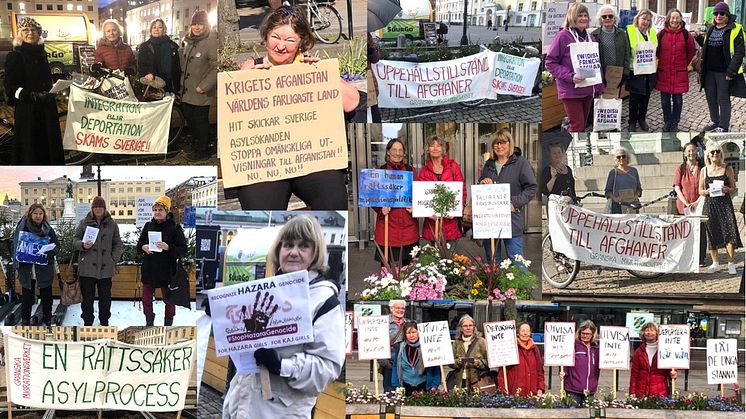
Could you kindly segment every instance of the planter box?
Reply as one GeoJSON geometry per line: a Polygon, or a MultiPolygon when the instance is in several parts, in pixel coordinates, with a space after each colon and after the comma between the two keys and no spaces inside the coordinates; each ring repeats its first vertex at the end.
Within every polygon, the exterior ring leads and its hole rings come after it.
{"type": "Polygon", "coordinates": [[[542,130],[547,130],[559,126],[566,115],[562,104],[557,97],[557,87],[555,83],[542,88],[542,130]]]}

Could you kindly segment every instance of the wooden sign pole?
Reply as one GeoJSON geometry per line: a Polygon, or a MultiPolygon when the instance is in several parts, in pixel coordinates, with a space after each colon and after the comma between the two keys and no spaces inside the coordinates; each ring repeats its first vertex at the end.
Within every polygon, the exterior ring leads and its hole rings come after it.
{"type": "Polygon", "coordinates": [[[672,378],[671,385],[671,396],[674,396],[676,392],[676,379],[674,378],[672,378]]]}
{"type": "Polygon", "coordinates": [[[561,376],[560,397],[565,397],[564,382],[564,366],[561,366],[560,368],[561,376]]]}
{"type": "Polygon", "coordinates": [[[378,363],[377,359],[373,359],[373,366],[374,372],[373,377],[374,375],[374,387],[375,389],[374,393],[377,397],[379,394],[379,386],[378,367],[378,363]]]}
{"type": "Polygon", "coordinates": [[[273,398],[271,390],[271,386],[269,372],[266,367],[262,366],[260,368],[260,380],[261,384],[262,396],[263,400],[269,400],[273,398]]]}
{"type": "Polygon", "coordinates": [[[616,381],[617,373],[617,369],[613,369],[612,372],[612,394],[614,399],[616,399],[617,395],[617,379],[616,381]]]}
{"type": "Polygon", "coordinates": [[[490,238],[490,242],[492,258],[489,262],[490,264],[494,264],[494,261],[497,259],[495,253],[495,240],[494,238],[490,238]]]}
{"type": "Polygon", "coordinates": [[[721,383],[720,386],[720,394],[721,398],[724,398],[724,384],[721,383]]]}
{"type": "Polygon", "coordinates": [[[508,383],[507,371],[506,366],[503,366],[503,375],[505,386],[506,394],[510,394],[509,390],[508,383]]]}
{"type": "Polygon", "coordinates": [[[445,372],[444,367],[442,364],[440,367],[441,379],[441,383],[443,387],[443,391],[448,391],[445,372]]]}
{"type": "Polygon", "coordinates": [[[389,257],[388,259],[389,249],[389,239],[388,241],[389,233],[389,217],[387,213],[384,217],[384,225],[385,223],[384,232],[384,259],[387,263],[389,259],[389,257]]]}

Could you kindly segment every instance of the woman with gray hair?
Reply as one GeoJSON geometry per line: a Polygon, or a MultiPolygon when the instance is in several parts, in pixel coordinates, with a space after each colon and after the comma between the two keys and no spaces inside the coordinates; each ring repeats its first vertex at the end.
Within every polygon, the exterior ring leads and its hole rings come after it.
{"type": "Polygon", "coordinates": [[[599,347],[597,343],[597,326],[590,320],[586,320],[579,324],[576,331],[575,350],[575,359],[574,366],[565,366],[563,371],[559,373],[560,378],[564,380],[564,387],[567,395],[575,400],[578,404],[582,404],[587,398],[593,396],[597,389],[600,375],[599,358],[599,347]]]}
{"type": "MultiPolygon", "coordinates": [[[[482,375],[490,370],[487,361],[487,357],[486,342],[479,332],[475,330],[475,321],[470,315],[466,314],[459,319],[456,337],[452,345],[455,364],[451,365],[455,378],[455,387],[468,388],[477,385],[482,375]]],[[[492,389],[484,389],[495,391],[494,382],[492,389]]],[[[449,390],[451,386],[449,382],[449,390]]]]}
{"type": "Polygon", "coordinates": [[[101,26],[102,38],[98,40],[94,55],[94,61],[100,63],[106,68],[112,70],[120,70],[128,74],[134,74],[136,71],[136,60],[131,47],[124,43],[122,36],[122,28],[118,21],[114,19],[106,19],[101,26]]]}
{"type": "Polygon", "coordinates": [[[601,65],[606,89],[618,92],[628,77],[630,71],[629,67],[630,51],[629,40],[625,32],[616,26],[619,20],[616,10],[612,5],[603,5],[597,10],[596,19],[598,26],[591,34],[598,40],[601,65]],[[622,79],[617,85],[609,86],[606,73],[609,66],[620,67],[623,69],[622,79]]]}
{"type": "Polygon", "coordinates": [[[628,152],[625,148],[619,147],[614,150],[612,155],[615,157],[615,167],[609,172],[606,183],[605,192],[607,199],[611,201],[607,212],[611,214],[634,213],[638,211],[629,207],[629,204],[638,203],[642,193],[639,174],[635,168],[629,165],[630,157],[628,152]]]}

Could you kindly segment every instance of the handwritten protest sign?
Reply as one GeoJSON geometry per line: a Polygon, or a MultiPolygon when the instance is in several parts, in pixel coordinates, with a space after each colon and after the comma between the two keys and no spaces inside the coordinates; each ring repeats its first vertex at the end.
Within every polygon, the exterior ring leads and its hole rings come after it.
{"type": "MultiPolygon", "coordinates": [[[[664,15],[660,15],[652,11],[653,16],[652,20],[651,25],[654,28],[656,33],[657,33],[664,29],[666,16],[664,15]]],[[[692,12],[688,12],[686,13],[682,13],[682,19],[685,24],[685,28],[690,31],[690,27],[692,16],[692,12]]]]}
{"type": "Polygon", "coordinates": [[[690,361],[690,329],[688,324],[669,324],[669,325],[659,325],[658,354],[658,368],[664,368],[689,369],[690,361]]]}
{"type": "Polygon", "coordinates": [[[345,346],[347,355],[352,354],[353,350],[353,325],[354,313],[350,311],[345,311],[345,346]]]}
{"type": "Polygon", "coordinates": [[[567,11],[570,3],[545,3],[546,8],[545,21],[542,30],[542,40],[543,52],[546,53],[553,40],[557,35],[563,26],[567,16],[567,11]]]}
{"type": "Polygon", "coordinates": [[[368,316],[357,319],[358,329],[358,354],[360,360],[385,359],[391,358],[391,352],[389,340],[389,316],[368,316]]]}
{"type": "Polygon", "coordinates": [[[415,181],[413,183],[412,216],[416,218],[421,217],[429,217],[434,215],[433,209],[429,206],[432,201],[435,186],[441,183],[456,194],[456,202],[455,209],[447,213],[447,216],[454,217],[458,217],[462,216],[463,206],[463,182],[435,182],[415,181]]]}
{"type": "Polygon", "coordinates": [[[157,198],[153,196],[147,196],[143,197],[136,197],[136,219],[135,223],[137,227],[143,227],[146,223],[152,219],[152,206],[157,198]]]}
{"type": "Polygon", "coordinates": [[[362,317],[373,316],[380,316],[382,311],[381,310],[381,306],[377,304],[353,304],[354,318],[353,325],[356,330],[358,327],[358,319],[362,317]]]}
{"type": "Polygon", "coordinates": [[[541,62],[541,58],[526,58],[497,52],[494,63],[494,76],[491,82],[492,89],[495,93],[500,94],[523,96],[532,96],[532,90],[541,62]]]}
{"type": "Polygon", "coordinates": [[[625,327],[607,326],[600,326],[599,331],[599,363],[600,369],[614,369],[629,370],[629,365],[630,350],[629,343],[629,329],[625,327]]]}
{"type": "Polygon", "coordinates": [[[427,367],[453,364],[454,360],[449,328],[448,321],[438,321],[434,322],[424,322],[417,325],[419,335],[424,366],[427,367]]]}
{"type": "Polygon", "coordinates": [[[408,171],[371,169],[361,169],[358,182],[358,207],[384,207],[399,208],[412,206],[412,189],[413,173],[408,171]]]}
{"type": "Polygon", "coordinates": [[[196,356],[196,341],[190,341],[176,345],[151,347],[127,344],[110,340],[98,340],[90,342],[37,341],[24,338],[8,332],[5,336],[6,378],[9,400],[20,405],[46,409],[104,409],[150,411],[173,411],[183,409],[196,356]]]}
{"type": "Polygon", "coordinates": [[[623,269],[631,269],[650,272],[698,272],[699,247],[694,245],[699,236],[700,221],[696,218],[682,218],[670,223],[658,218],[642,215],[608,215],[595,213],[583,208],[571,205],[562,208],[557,201],[557,196],[549,198],[549,231],[552,238],[553,250],[576,260],[600,266],[623,269]]]}
{"type": "Polygon", "coordinates": [[[490,85],[493,73],[494,51],[484,51],[477,54],[452,60],[422,63],[414,63],[383,60],[371,65],[374,75],[378,81],[378,105],[383,108],[406,108],[432,106],[490,97],[490,85]]]}
{"type": "Polygon", "coordinates": [[[48,260],[47,255],[41,252],[42,247],[50,243],[50,237],[48,236],[40,237],[26,231],[20,231],[18,237],[18,241],[16,249],[15,257],[18,262],[28,263],[40,265],[48,265],[48,260]]]}
{"type": "Polygon", "coordinates": [[[544,352],[544,364],[554,366],[574,366],[575,356],[574,358],[575,348],[575,323],[569,322],[545,322],[544,333],[544,341],[545,345],[544,352]]]}
{"type": "Polygon", "coordinates": [[[484,185],[471,185],[471,192],[472,213],[473,225],[473,237],[477,239],[500,238],[512,238],[512,226],[510,206],[510,184],[486,184],[484,185]]]}
{"type": "Polygon", "coordinates": [[[738,370],[737,339],[707,339],[707,384],[726,384],[738,382],[738,370]]]}
{"type": "Polygon", "coordinates": [[[231,187],[292,178],[324,170],[347,168],[348,158],[338,64],[338,59],[329,59],[313,64],[296,64],[275,66],[268,70],[258,70],[223,72],[218,73],[218,111],[220,115],[218,126],[219,155],[225,187],[231,187]]]}
{"type": "Polygon", "coordinates": [[[166,154],[173,101],[173,96],[165,96],[162,100],[151,102],[133,102],[111,99],[71,85],[63,144],[65,149],[97,153],[132,154],[166,154]]]}
{"type": "Polygon", "coordinates": [[[484,334],[487,346],[488,360],[488,364],[490,368],[494,368],[504,366],[515,365],[519,363],[516,336],[516,328],[514,320],[507,321],[484,323],[484,334]]]}

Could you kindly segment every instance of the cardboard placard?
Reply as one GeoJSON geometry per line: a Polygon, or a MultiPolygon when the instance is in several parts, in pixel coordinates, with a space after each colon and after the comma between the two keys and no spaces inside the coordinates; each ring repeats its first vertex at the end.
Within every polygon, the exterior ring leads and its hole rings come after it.
{"type": "Polygon", "coordinates": [[[575,323],[569,322],[545,322],[544,331],[544,365],[551,366],[574,366],[575,362],[575,323]]]}
{"type": "Polygon", "coordinates": [[[417,327],[418,329],[424,367],[428,367],[454,364],[453,351],[450,336],[449,326],[447,321],[430,322],[418,323],[417,327]]]}
{"type": "Polygon", "coordinates": [[[619,98],[621,91],[621,86],[619,87],[623,77],[624,68],[620,66],[607,66],[604,75],[606,86],[604,90],[603,97],[609,99],[619,98]]]}
{"type": "Polygon", "coordinates": [[[368,316],[357,319],[358,329],[358,357],[361,360],[386,359],[391,359],[391,350],[389,340],[389,316],[368,316]]]}
{"type": "Polygon", "coordinates": [[[488,362],[488,367],[493,368],[503,366],[516,365],[519,363],[516,332],[517,331],[514,319],[507,321],[484,323],[484,336],[487,344],[488,362]]]}
{"type": "Polygon", "coordinates": [[[665,369],[669,368],[682,369],[690,369],[690,328],[688,324],[669,324],[669,325],[659,325],[658,353],[658,368],[665,369]]]}
{"type": "Polygon", "coordinates": [[[512,225],[510,188],[510,184],[487,184],[483,185],[471,185],[471,192],[473,235],[474,239],[503,238],[512,238],[512,225]]]}
{"type": "Polygon", "coordinates": [[[607,326],[599,326],[599,365],[600,369],[607,369],[628,370],[630,358],[629,329],[625,327],[607,326]]]}

